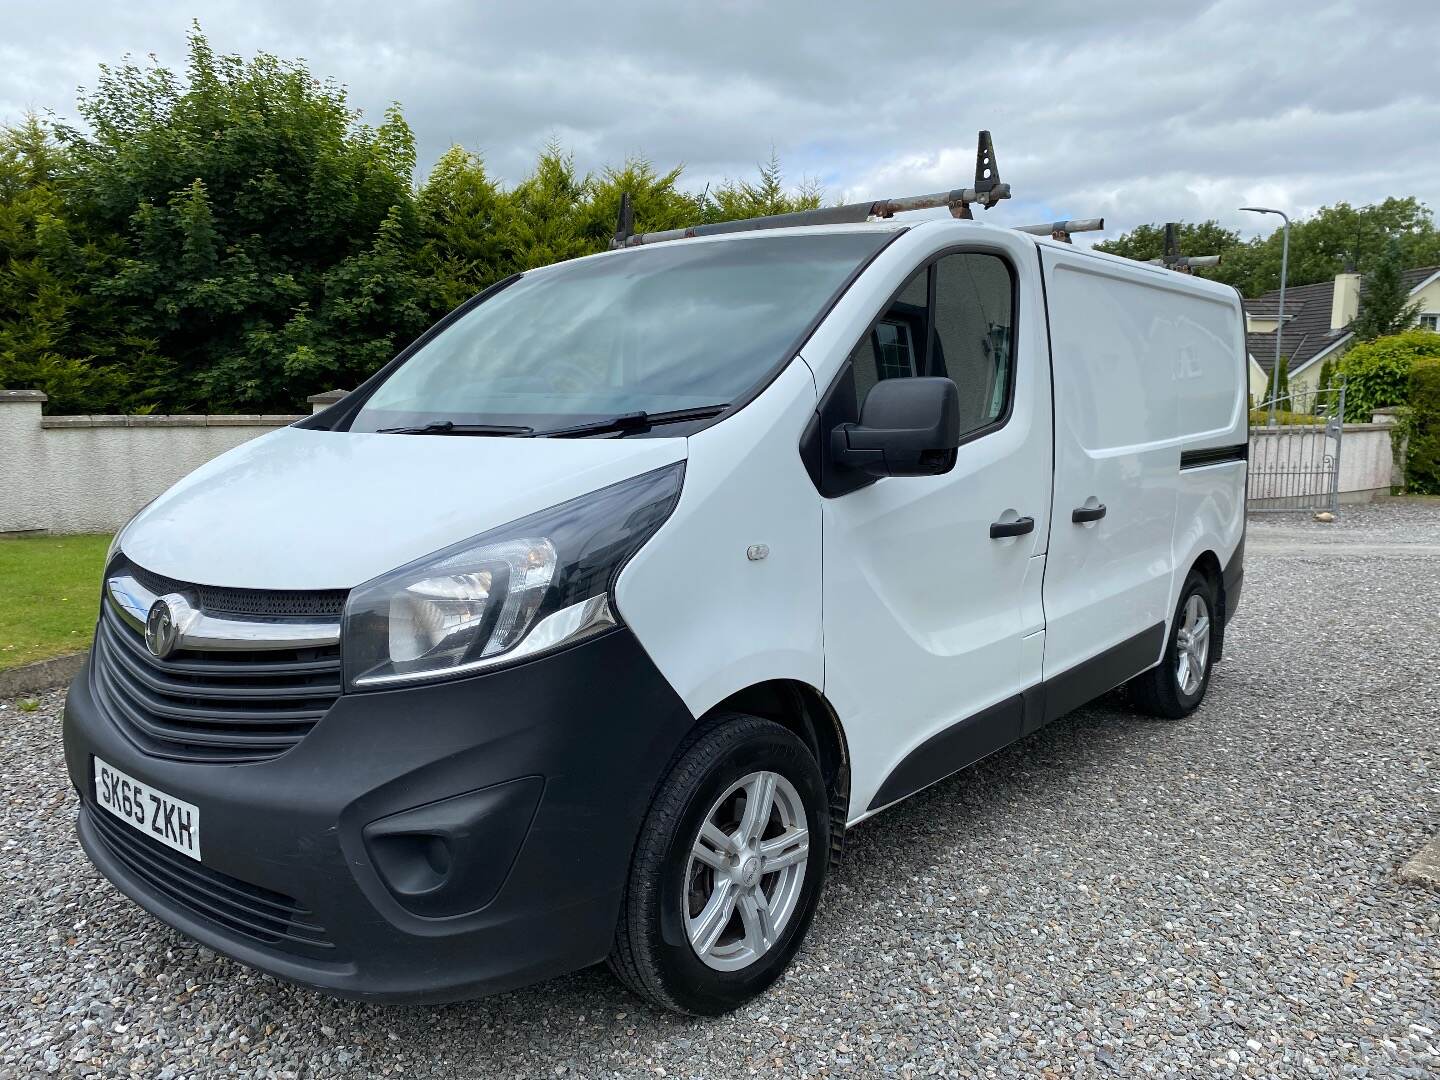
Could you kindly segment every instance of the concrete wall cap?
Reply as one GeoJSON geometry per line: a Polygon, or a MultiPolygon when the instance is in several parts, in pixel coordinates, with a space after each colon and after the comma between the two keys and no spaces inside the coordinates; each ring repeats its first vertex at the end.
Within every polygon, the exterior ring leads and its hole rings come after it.
{"type": "Polygon", "coordinates": [[[282,427],[304,418],[300,415],[220,414],[211,415],[199,414],[112,414],[108,415],[57,415],[42,417],[40,427],[47,429],[101,428],[282,427]]]}
{"type": "Polygon", "coordinates": [[[0,390],[0,404],[11,402],[38,402],[43,403],[48,401],[48,395],[38,390],[0,390]]]}
{"type": "Polygon", "coordinates": [[[348,395],[352,391],[339,389],[334,389],[322,393],[310,396],[306,399],[308,404],[332,404],[338,402],[348,395]]]}

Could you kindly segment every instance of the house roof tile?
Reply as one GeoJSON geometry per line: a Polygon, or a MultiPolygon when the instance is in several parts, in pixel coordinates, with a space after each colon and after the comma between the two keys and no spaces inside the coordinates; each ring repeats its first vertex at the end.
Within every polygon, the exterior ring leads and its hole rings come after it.
{"type": "MultiPolygon", "coordinates": [[[[1350,327],[1334,330],[1330,325],[1334,293],[1334,279],[1320,283],[1286,288],[1285,320],[1281,333],[1281,355],[1288,357],[1288,370],[1295,372],[1329,347],[1350,336],[1350,327]]],[[[1275,332],[1255,332],[1246,334],[1248,352],[1268,376],[1274,364],[1275,332]]],[[[1245,311],[1251,315],[1275,317],[1278,310],[1278,289],[1244,302],[1245,311]]],[[[1403,270],[1401,279],[1408,291],[1413,291],[1440,271],[1440,265],[1403,270]]]]}

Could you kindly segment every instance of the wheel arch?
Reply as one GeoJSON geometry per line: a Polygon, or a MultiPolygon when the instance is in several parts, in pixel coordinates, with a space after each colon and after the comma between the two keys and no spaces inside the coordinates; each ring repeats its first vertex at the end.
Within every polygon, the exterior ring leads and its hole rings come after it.
{"type": "Polygon", "coordinates": [[[1222,563],[1214,550],[1206,548],[1193,560],[1186,576],[1191,572],[1199,571],[1211,582],[1215,590],[1217,609],[1214,613],[1212,623],[1213,658],[1210,663],[1218,663],[1223,659],[1224,637],[1225,626],[1227,619],[1227,600],[1222,563]]]}
{"type": "Polygon", "coordinates": [[[851,768],[847,737],[838,715],[821,691],[807,683],[791,679],[774,679],[750,685],[734,692],[707,711],[700,720],[721,712],[739,712],[769,719],[791,730],[806,743],[819,764],[830,803],[832,863],[841,856],[849,809],[851,768]]]}

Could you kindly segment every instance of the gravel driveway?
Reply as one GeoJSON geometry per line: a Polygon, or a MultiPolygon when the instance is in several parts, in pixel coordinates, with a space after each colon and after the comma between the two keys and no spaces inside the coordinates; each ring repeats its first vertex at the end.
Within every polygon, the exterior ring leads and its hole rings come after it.
{"type": "Polygon", "coordinates": [[[1140,718],[1113,697],[1074,715],[855,830],[848,859],[832,877],[809,943],[785,981],[761,1001],[721,1021],[693,1022],[649,1011],[598,968],[507,996],[442,1008],[362,1006],[282,985],[196,946],[143,914],[91,870],[72,834],[76,806],[61,764],[58,691],[26,713],[13,701],[0,706],[0,915],[0,1075],[494,1076],[498,1077],[831,1075],[1285,1075],[1436,1076],[1440,1065],[1440,895],[1397,882],[1396,870],[1440,825],[1437,725],[1440,721],[1440,503],[1347,510],[1335,527],[1285,517],[1251,521],[1246,596],[1203,710],[1178,725],[1140,718]]]}

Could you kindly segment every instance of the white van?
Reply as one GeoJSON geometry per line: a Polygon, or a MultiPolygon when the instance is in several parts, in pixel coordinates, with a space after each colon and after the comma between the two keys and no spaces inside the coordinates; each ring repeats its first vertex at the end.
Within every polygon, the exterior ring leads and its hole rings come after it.
{"type": "Polygon", "coordinates": [[[68,697],[64,737],[84,848],[103,873],[142,907],[206,945],[280,977],[356,998],[439,1001],[508,988],[607,959],[628,986],[663,1006],[704,1015],[735,1008],[775,981],[798,949],[848,828],[1123,683],[1141,710],[1178,719],[1199,705],[1241,593],[1247,434],[1246,359],[1237,293],[1206,281],[969,220],[759,230],[632,247],[517,275],[462,306],[334,408],[224,454],[176,485],[128,524],[109,555],[95,650],[68,697]]]}

